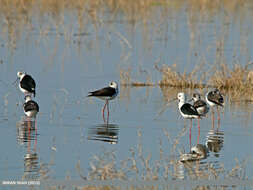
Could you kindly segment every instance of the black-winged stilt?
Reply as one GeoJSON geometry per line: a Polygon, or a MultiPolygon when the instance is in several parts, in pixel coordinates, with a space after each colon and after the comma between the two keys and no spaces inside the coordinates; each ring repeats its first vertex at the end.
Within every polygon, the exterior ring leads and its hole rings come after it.
{"type": "Polygon", "coordinates": [[[39,107],[37,103],[38,102],[33,101],[30,95],[26,95],[25,98],[25,103],[23,105],[24,112],[26,116],[31,117],[36,117],[36,116],[39,111],[39,107]]]}
{"type": "MultiPolygon", "coordinates": [[[[220,115],[218,107],[223,107],[224,105],[224,99],[222,95],[218,89],[213,89],[215,90],[209,91],[206,95],[206,100],[208,104],[212,107],[216,107],[217,108],[218,120],[218,126],[220,122],[220,115]]],[[[213,124],[212,124],[214,128],[214,112],[212,108],[212,120],[213,124]]]]}
{"type": "Polygon", "coordinates": [[[103,117],[105,123],[104,112],[106,105],[107,107],[107,121],[108,123],[109,113],[109,100],[111,100],[115,98],[118,94],[119,93],[118,84],[114,81],[110,83],[109,86],[95,91],[89,92],[88,98],[89,97],[96,97],[106,101],[106,102],[103,108],[103,117]]]}
{"type": "Polygon", "coordinates": [[[33,94],[35,98],[36,93],[35,88],[36,88],[36,84],[33,78],[29,75],[24,72],[17,72],[17,74],[19,81],[19,87],[22,92],[26,95],[27,94],[33,94]]]}
{"type": "Polygon", "coordinates": [[[204,100],[201,99],[201,95],[198,93],[194,93],[192,98],[193,102],[193,106],[195,107],[197,111],[201,116],[205,116],[208,113],[209,109],[208,105],[207,104],[204,100]]]}
{"type": "Polygon", "coordinates": [[[181,114],[184,118],[189,119],[191,120],[191,124],[189,132],[190,144],[191,147],[191,133],[192,123],[192,119],[197,119],[201,117],[201,115],[199,114],[197,110],[194,106],[190,104],[185,102],[186,100],[185,94],[183,92],[179,92],[177,97],[179,101],[178,106],[179,110],[181,114]]]}

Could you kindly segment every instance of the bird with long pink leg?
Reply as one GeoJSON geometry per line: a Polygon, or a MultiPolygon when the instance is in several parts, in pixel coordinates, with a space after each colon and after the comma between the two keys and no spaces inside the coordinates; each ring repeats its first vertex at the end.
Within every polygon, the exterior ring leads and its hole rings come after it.
{"type": "Polygon", "coordinates": [[[188,103],[186,103],[186,98],[184,93],[183,92],[179,92],[177,97],[179,101],[178,106],[180,112],[183,117],[183,118],[190,119],[191,121],[191,123],[189,131],[190,146],[191,148],[191,133],[192,123],[192,119],[197,119],[201,117],[201,116],[198,112],[196,108],[192,105],[188,103]]]}
{"type": "Polygon", "coordinates": [[[108,124],[109,116],[109,100],[111,100],[115,98],[118,94],[119,93],[118,84],[114,81],[110,83],[109,86],[98,90],[89,92],[88,98],[89,97],[96,97],[106,101],[102,111],[103,117],[104,122],[106,122],[104,115],[105,108],[107,107],[107,122],[108,124]]]}
{"type": "MultiPolygon", "coordinates": [[[[219,107],[223,107],[224,105],[224,99],[222,95],[218,89],[213,89],[215,90],[209,91],[206,95],[206,100],[209,105],[213,108],[214,107],[216,107],[217,108],[218,126],[220,126],[220,118],[219,107]]],[[[212,108],[212,127],[214,128],[214,111],[212,108]]]]}
{"type": "MultiPolygon", "coordinates": [[[[201,99],[201,95],[198,93],[193,93],[193,95],[191,101],[193,101],[193,106],[194,106],[201,117],[206,117],[206,115],[209,111],[209,107],[205,101],[201,99]]],[[[199,132],[198,138],[200,134],[200,117],[198,120],[198,134],[199,132]]],[[[197,141],[199,144],[199,137],[197,141]]]]}

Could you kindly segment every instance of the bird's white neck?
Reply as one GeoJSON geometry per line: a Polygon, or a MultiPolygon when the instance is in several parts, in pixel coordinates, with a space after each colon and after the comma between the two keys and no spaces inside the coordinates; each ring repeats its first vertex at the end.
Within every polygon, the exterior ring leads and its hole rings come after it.
{"type": "Polygon", "coordinates": [[[178,104],[179,109],[180,108],[184,105],[182,104],[185,104],[185,100],[183,99],[181,99],[178,104]]]}
{"type": "Polygon", "coordinates": [[[22,74],[20,77],[20,81],[24,78],[25,74],[22,74]]]}

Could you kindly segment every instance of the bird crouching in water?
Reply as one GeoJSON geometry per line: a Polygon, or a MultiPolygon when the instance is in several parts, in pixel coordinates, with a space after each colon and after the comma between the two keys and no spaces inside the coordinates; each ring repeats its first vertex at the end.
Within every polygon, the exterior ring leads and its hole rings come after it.
{"type": "Polygon", "coordinates": [[[107,107],[107,122],[108,124],[109,116],[109,100],[111,100],[115,98],[118,94],[119,93],[118,84],[114,81],[110,83],[109,86],[95,91],[89,92],[89,93],[87,97],[96,97],[106,101],[106,102],[104,106],[102,111],[103,117],[104,123],[105,121],[104,112],[106,105],[107,107]]]}
{"type": "Polygon", "coordinates": [[[27,117],[31,117],[35,118],[36,116],[39,111],[39,107],[37,103],[36,101],[35,103],[34,99],[33,101],[30,95],[26,95],[25,98],[25,103],[23,105],[24,112],[27,117]]]}
{"type": "Polygon", "coordinates": [[[17,72],[17,74],[19,81],[19,87],[22,92],[26,95],[29,94],[33,94],[35,98],[36,92],[36,84],[33,78],[29,75],[24,72],[17,72]]]}

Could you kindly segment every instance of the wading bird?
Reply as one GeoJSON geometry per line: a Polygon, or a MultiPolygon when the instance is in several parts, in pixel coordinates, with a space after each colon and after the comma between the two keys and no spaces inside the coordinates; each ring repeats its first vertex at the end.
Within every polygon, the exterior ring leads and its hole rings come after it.
{"type": "MultiPolygon", "coordinates": [[[[220,117],[219,108],[218,108],[219,106],[222,107],[224,106],[224,99],[219,90],[217,89],[213,89],[215,90],[209,91],[206,95],[206,100],[208,104],[212,107],[216,107],[217,108],[218,120],[218,126],[220,122],[220,117]]],[[[212,124],[214,128],[214,112],[212,108],[212,124]]]]}
{"type": "Polygon", "coordinates": [[[190,129],[189,131],[190,145],[191,147],[191,133],[192,123],[192,119],[197,119],[201,117],[201,116],[198,112],[196,108],[192,105],[188,103],[185,102],[186,98],[184,93],[183,92],[179,92],[177,97],[179,101],[178,106],[180,112],[183,117],[183,118],[190,119],[191,121],[190,129]]]}
{"type": "Polygon", "coordinates": [[[109,115],[109,100],[111,100],[115,98],[118,94],[119,93],[118,84],[114,81],[110,83],[109,86],[95,91],[89,92],[88,98],[89,97],[96,97],[106,101],[102,111],[104,122],[105,122],[104,112],[106,105],[107,107],[107,121],[108,123],[109,115]]]}
{"type": "Polygon", "coordinates": [[[33,101],[30,95],[26,95],[25,98],[25,103],[23,105],[24,112],[26,116],[31,117],[36,117],[36,116],[39,111],[39,107],[37,103],[38,102],[33,101]]]}
{"type": "Polygon", "coordinates": [[[36,84],[33,78],[29,75],[24,72],[17,72],[18,79],[17,80],[19,79],[19,87],[22,92],[26,95],[29,94],[33,94],[35,98],[36,93],[35,88],[36,88],[36,84]]]}
{"type": "MultiPolygon", "coordinates": [[[[209,110],[209,108],[207,104],[204,100],[201,99],[201,95],[198,93],[194,93],[192,98],[191,101],[193,101],[193,106],[194,106],[201,117],[205,117],[209,110]]],[[[200,136],[200,117],[198,120],[198,132],[200,136]]],[[[199,144],[199,137],[197,141],[199,144]]]]}

